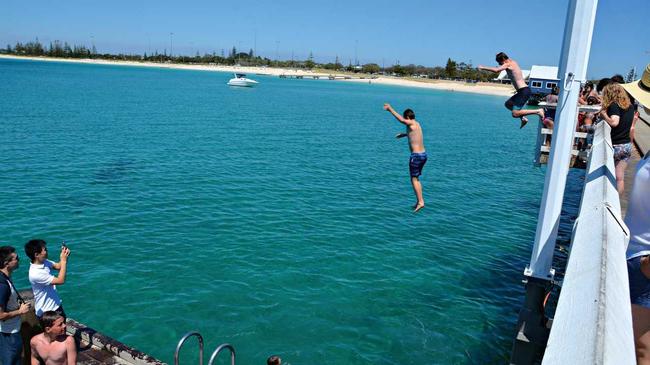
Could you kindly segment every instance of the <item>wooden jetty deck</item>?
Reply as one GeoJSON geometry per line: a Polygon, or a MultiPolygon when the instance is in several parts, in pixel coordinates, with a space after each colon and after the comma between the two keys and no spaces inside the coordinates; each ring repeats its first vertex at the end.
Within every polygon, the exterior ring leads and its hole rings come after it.
{"type": "MultiPolygon", "coordinates": [[[[66,321],[66,330],[67,334],[74,337],[77,345],[78,355],[77,364],[84,365],[111,364],[132,365],[164,365],[165,363],[99,332],[85,325],[70,318],[66,321]]],[[[22,316],[22,321],[21,332],[23,339],[24,348],[23,365],[29,365],[31,353],[29,345],[29,340],[35,335],[42,332],[41,328],[32,309],[31,313],[22,316]]],[[[20,291],[20,295],[33,306],[33,294],[31,290],[27,289],[20,291]]]]}

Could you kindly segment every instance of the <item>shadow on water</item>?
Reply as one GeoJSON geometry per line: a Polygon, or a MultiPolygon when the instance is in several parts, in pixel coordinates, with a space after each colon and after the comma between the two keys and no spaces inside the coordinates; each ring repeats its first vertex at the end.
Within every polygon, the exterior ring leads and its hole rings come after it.
{"type": "MultiPolygon", "coordinates": [[[[483,331],[480,335],[480,345],[465,350],[467,364],[501,364],[508,363],[515,333],[519,310],[524,300],[523,270],[529,263],[529,257],[535,237],[531,237],[530,245],[527,251],[516,254],[496,256],[490,264],[479,265],[466,272],[462,281],[467,284],[467,289],[475,294],[476,303],[491,303],[500,310],[502,315],[510,318],[510,326],[498,328],[493,325],[495,321],[486,314],[483,320],[483,331]],[[504,300],[500,304],[494,300],[503,296],[504,300]],[[494,261],[503,264],[494,266],[494,261]],[[516,294],[513,300],[512,294],[515,290],[516,294]],[[506,292],[511,295],[505,297],[506,292]]],[[[585,171],[572,169],[569,173],[561,215],[558,237],[554,251],[553,267],[556,271],[555,279],[563,280],[570,245],[573,227],[579,212],[579,207],[585,176],[585,171]]],[[[546,309],[548,315],[552,316],[555,310],[560,289],[554,288],[549,299],[546,309]]],[[[485,261],[477,260],[478,264],[485,261]]]]}
{"type": "Polygon", "coordinates": [[[112,184],[124,182],[129,175],[136,169],[135,161],[123,159],[117,159],[119,160],[112,161],[98,169],[93,175],[91,184],[112,184]]]}

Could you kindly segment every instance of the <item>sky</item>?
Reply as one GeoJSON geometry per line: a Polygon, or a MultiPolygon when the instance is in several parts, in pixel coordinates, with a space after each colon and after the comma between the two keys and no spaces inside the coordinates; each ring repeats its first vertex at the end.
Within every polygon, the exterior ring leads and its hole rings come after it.
{"type": "MultiPolygon", "coordinates": [[[[252,48],[259,55],[273,59],[306,59],[311,52],[317,62],[334,62],[338,55],[340,63],[376,63],[381,66],[415,64],[427,66],[444,66],[448,58],[465,63],[495,65],[494,55],[503,50],[526,70],[535,65],[558,66],[569,0],[522,1],[516,0],[482,1],[403,0],[399,2],[382,0],[330,1],[317,2],[288,0],[265,1],[245,0],[230,1],[206,0],[167,1],[137,0],[90,1],[86,0],[1,0],[0,5],[0,46],[39,39],[44,45],[56,40],[89,46],[94,44],[99,52],[118,53],[170,52],[187,55],[228,52],[234,47],[247,52],[252,48]]],[[[649,28],[650,0],[599,0],[594,30],[587,78],[594,79],[620,73],[624,75],[634,66],[640,74],[650,60],[650,32],[649,28]]]]}

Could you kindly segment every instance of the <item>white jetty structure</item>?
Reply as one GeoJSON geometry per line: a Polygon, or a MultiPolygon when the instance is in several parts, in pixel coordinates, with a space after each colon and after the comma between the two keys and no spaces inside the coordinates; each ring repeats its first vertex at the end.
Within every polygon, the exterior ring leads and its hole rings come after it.
{"type": "Polygon", "coordinates": [[[585,79],[598,0],[569,0],[559,72],[561,90],[556,112],[555,127],[548,157],[548,163],[534,244],[529,265],[525,268],[526,295],[525,302],[520,312],[510,364],[538,364],[541,359],[543,365],[583,365],[602,364],[623,365],[636,363],[632,325],[625,251],[630,234],[621,218],[620,203],[616,188],[612,146],[609,126],[603,123],[597,125],[591,149],[588,153],[585,183],[578,218],[573,231],[570,252],[563,282],[558,284],[554,279],[552,264],[567,176],[573,148],[578,96],[581,82],[585,79]],[[544,300],[554,284],[562,287],[553,321],[545,317],[544,300]]]}

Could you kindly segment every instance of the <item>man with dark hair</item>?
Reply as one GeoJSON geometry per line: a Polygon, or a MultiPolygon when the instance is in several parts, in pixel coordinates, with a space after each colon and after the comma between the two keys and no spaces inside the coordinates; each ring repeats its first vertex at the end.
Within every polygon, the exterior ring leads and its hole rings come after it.
{"type": "Polygon", "coordinates": [[[384,110],[389,111],[398,121],[406,126],[406,133],[400,133],[396,135],[396,138],[408,137],[411,154],[409,162],[409,169],[411,178],[411,182],[417,201],[413,208],[413,212],[417,212],[424,207],[424,202],[421,184],[419,178],[423,167],[427,160],[427,156],[423,142],[423,135],[421,126],[415,119],[415,114],[411,109],[407,109],[403,112],[403,116],[398,114],[388,103],[384,103],[384,110]]]}
{"type": "Polygon", "coordinates": [[[22,300],[11,280],[12,272],[18,268],[19,264],[19,258],[15,252],[14,247],[8,246],[2,246],[0,249],[0,360],[3,365],[19,365],[21,362],[22,340],[20,333],[21,321],[21,315],[29,311],[30,306],[22,300]]]}
{"type": "Polygon", "coordinates": [[[522,72],[517,62],[509,58],[503,51],[496,55],[496,60],[500,67],[490,67],[479,65],[477,70],[485,70],[498,73],[504,70],[506,71],[510,80],[516,91],[512,97],[505,102],[505,107],[511,111],[513,118],[520,118],[521,122],[520,129],[524,127],[528,121],[527,115],[537,114],[543,122],[545,117],[543,109],[532,109],[524,110],[522,109],[526,104],[532,93],[524,80],[522,72]]]}
{"type": "Polygon", "coordinates": [[[267,365],[281,365],[281,359],[280,357],[276,355],[271,355],[267,360],[267,365]]]}
{"type": "Polygon", "coordinates": [[[31,262],[29,273],[29,279],[34,295],[35,309],[37,317],[41,317],[44,311],[55,311],[66,317],[65,313],[61,304],[61,300],[56,290],[56,285],[60,285],[64,284],[67,270],[67,261],[70,251],[65,245],[62,245],[60,256],[60,262],[56,263],[48,260],[48,252],[45,241],[38,239],[34,239],[29,241],[25,246],[25,251],[31,262]],[[60,271],[56,277],[51,274],[52,269],[60,271]]]}
{"type": "Polygon", "coordinates": [[[44,363],[48,365],[72,365],[76,364],[77,356],[76,345],[73,337],[66,334],[66,329],[65,318],[55,311],[45,311],[40,319],[41,326],[44,332],[35,336],[30,340],[31,354],[31,363],[34,364],[44,363]]]}
{"type": "Polygon", "coordinates": [[[596,86],[596,90],[598,94],[601,94],[604,88],[604,87],[613,82],[612,79],[608,78],[603,78],[598,82],[596,86]]]}

